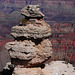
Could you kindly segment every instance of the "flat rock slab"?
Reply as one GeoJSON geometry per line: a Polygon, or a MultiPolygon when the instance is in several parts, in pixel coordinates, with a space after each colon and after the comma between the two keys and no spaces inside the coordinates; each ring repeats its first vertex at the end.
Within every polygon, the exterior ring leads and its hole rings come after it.
{"type": "Polygon", "coordinates": [[[73,66],[71,65],[73,64],[67,63],[69,64],[65,64],[65,61],[54,61],[50,62],[48,65],[47,63],[44,69],[42,69],[42,70],[44,74],[45,75],[75,75],[75,71],[73,66]]]}
{"type": "Polygon", "coordinates": [[[15,68],[15,69],[12,75],[44,75],[42,72],[41,68],[15,68]]]}

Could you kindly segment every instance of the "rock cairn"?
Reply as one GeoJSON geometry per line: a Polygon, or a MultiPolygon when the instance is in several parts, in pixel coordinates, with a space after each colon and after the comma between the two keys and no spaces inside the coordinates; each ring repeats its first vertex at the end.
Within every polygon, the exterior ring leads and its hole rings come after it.
{"type": "Polygon", "coordinates": [[[9,51],[11,60],[11,63],[20,68],[34,67],[38,67],[39,66],[48,60],[52,55],[52,47],[51,43],[49,39],[49,37],[51,34],[50,24],[49,26],[43,19],[44,16],[40,10],[40,9],[39,5],[28,5],[24,7],[21,11],[21,13],[25,18],[20,21],[19,25],[15,26],[13,26],[11,30],[11,34],[14,38],[14,41],[12,42],[8,42],[5,46],[8,51],[9,51]]]}

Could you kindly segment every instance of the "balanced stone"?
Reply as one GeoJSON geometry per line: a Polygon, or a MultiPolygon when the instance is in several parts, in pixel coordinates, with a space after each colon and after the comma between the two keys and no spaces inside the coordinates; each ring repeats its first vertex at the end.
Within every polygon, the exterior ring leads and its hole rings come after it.
{"type": "Polygon", "coordinates": [[[27,5],[29,6],[25,6],[21,11],[21,13],[24,17],[25,15],[25,18],[21,20],[19,25],[15,26],[13,26],[11,30],[11,34],[14,38],[15,41],[11,42],[8,42],[5,46],[6,48],[9,52],[11,59],[11,63],[17,66],[22,67],[32,67],[39,66],[41,65],[49,59],[52,55],[52,47],[51,43],[49,39],[49,37],[51,34],[51,30],[50,25],[45,22],[43,18],[44,16],[40,10],[40,9],[39,5],[27,5]]]}
{"type": "Polygon", "coordinates": [[[15,41],[7,43],[5,47],[6,47],[6,48],[9,52],[10,54],[11,59],[12,57],[12,63],[16,65],[21,65],[22,67],[26,67],[34,65],[32,66],[37,65],[38,65],[47,60],[52,54],[52,47],[51,42],[47,39],[45,40],[43,40],[40,44],[36,45],[35,43],[31,41],[25,40],[23,42],[15,41]]]}
{"type": "Polygon", "coordinates": [[[21,11],[21,14],[25,16],[27,19],[27,17],[30,18],[43,18],[43,16],[44,16],[40,10],[40,9],[39,5],[29,5],[25,6],[21,11]]]}

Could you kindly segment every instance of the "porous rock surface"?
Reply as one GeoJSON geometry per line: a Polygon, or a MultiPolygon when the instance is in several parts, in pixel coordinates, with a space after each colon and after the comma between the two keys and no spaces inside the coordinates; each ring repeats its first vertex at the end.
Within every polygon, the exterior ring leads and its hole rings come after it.
{"type": "Polygon", "coordinates": [[[36,45],[32,42],[27,40],[26,41],[20,42],[16,41],[10,42],[6,44],[6,48],[9,50],[11,58],[13,58],[23,60],[29,60],[34,58],[35,56],[35,52],[36,48],[34,46],[36,45]]]}
{"type": "Polygon", "coordinates": [[[70,63],[66,64],[65,65],[65,61],[54,61],[50,62],[50,63],[45,65],[45,68],[42,69],[38,67],[39,68],[20,68],[16,67],[14,70],[13,75],[75,75],[75,69],[70,63]]]}
{"type": "Polygon", "coordinates": [[[44,75],[41,69],[42,68],[15,68],[14,73],[13,71],[13,75],[44,75]]]}
{"type": "Polygon", "coordinates": [[[49,37],[51,34],[51,30],[50,25],[49,25],[45,22],[43,18],[44,16],[40,10],[39,5],[28,5],[24,7],[21,11],[21,13],[25,18],[21,20],[20,21],[19,25],[13,26],[11,30],[11,34],[14,38],[14,40],[15,41],[6,43],[5,47],[8,51],[10,55],[11,61],[11,63],[15,65],[16,66],[14,70],[13,75],[31,75],[29,74],[36,75],[43,75],[42,70],[41,72],[41,68],[38,69],[37,67],[41,67],[42,64],[44,68],[44,63],[50,59],[52,55],[52,47],[51,43],[49,39],[49,37]],[[35,67],[37,68],[34,68],[35,67]]]}
{"type": "Polygon", "coordinates": [[[42,17],[44,16],[40,10],[40,9],[39,5],[29,5],[25,6],[21,11],[21,14],[25,16],[26,17],[28,17],[33,18],[31,17],[35,18],[42,17]]]}
{"type": "MultiPolygon", "coordinates": [[[[40,44],[36,45],[35,43],[30,40],[29,41],[27,40],[22,41],[24,42],[20,41],[22,42],[16,41],[10,42],[5,45],[7,46],[5,46],[8,51],[9,51],[10,55],[10,57],[11,57],[13,61],[12,63],[16,64],[20,65],[21,64],[17,63],[23,61],[23,63],[26,62],[28,63],[28,66],[27,64],[26,67],[29,66],[34,65],[38,64],[36,65],[40,64],[48,59],[52,54],[52,50],[51,46],[52,48],[51,42],[47,39],[45,40],[43,40],[40,44]],[[19,60],[17,61],[16,60],[17,58],[19,60]],[[16,61],[16,63],[14,63],[15,61],[16,61]]],[[[25,67],[25,65],[27,63],[23,64],[25,67]]]]}
{"type": "MultiPolygon", "coordinates": [[[[44,20],[36,20],[37,22],[32,22],[34,23],[27,21],[30,23],[25,25],[27,26],[16,26],[12,27],[11,35],[15,38],[22,37],[28,38],[28,39],[32,38],[36,39],[41,38],[45,38],[50,36],[51,35],[51,31],[50,27],[47,23],[46,24],[44,20]]],[[[33,20],[32,18],[31,20],[33,20]]],[[[34,21],[35,21],[35,20],[34,20],[34,21]]]]}

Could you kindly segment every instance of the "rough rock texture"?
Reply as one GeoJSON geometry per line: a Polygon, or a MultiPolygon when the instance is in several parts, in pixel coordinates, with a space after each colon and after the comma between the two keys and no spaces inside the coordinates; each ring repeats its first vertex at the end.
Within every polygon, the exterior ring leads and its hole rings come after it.
{"type": "Polygon", "coordinates": [[[74,68],[71,64],[67,63],[69,64],[65,64],[65,61],[54,61],[50,62],[50,63],[45,65],[45,68],[42,69],[38,67],[39,68],[20,68],[16,67],[14,70],[13,75],[75,75],[75,69],[74,68]]]}
{"type": "Polygon", "coordinates": [[[12,28],[11,35],[15,38],[22,37],[30,39],[31,38],[37,39],[40,38],[45,38],[50,36],[51,35],[51,31],[50,27],[47,23],[46,24],[44,20],[40,20],[34,19],[36,20],[33,19],[31,19],[30,22],[28,21],[30,23],[25,25],[27,26],[15,26],[12,28]],[[31,21],[33,20],[33,22],[31,21]],[[36,21],[36,22],[35,23],[35,21],[36,21]]]}
{"type": "Polygon", "coordinates": [[[29,41],[25,40],[27,41],[20,42],[16,41],[7,43],[6,46],[7,49],[9,50],[11,58],[13,58],[23,60],[29,60],[33,58],[34,58],[35,54],[35,52],[36,48],[32,47],[35,45],[33,42],[29,41]]]}
{"type": "Polygon", "coordinates": [[[65,65],[65,61],[52,61],[51,63],[47,64],[46,65],[44,69],[42,69],[42,70],[44,74],[45,75],[75,75],[75,69],[70,63],[66,64],[65,65]]]}
{"type": "Polygon", "coordinates": [[[40,9],[39,5],[28,5],[21,10],[21,14],[25,16],[26,17],[34,18],[38,18],[39,17],[40,18],[44,16],[40,10],[40,9]]]}
{"type": "Polygon", "coordinates": [[[23,62],[27,62],[29,67],[30,65],[34,65],[38,64],[36,65],[40,64],[49,58],[52,54],[52,47],[51,42],[47,39],[45,40],[43,40],[40,44],[36,45],[35,43],[30,40],[29,41],[27,40],[22,41],[24,42],[20,41],[22,42],[16,41],[7,43],[5,47],[7,47],[5,48],[9,51],[10,55],[11,59],[12,57],[12,63],[19,65],[21,65],[17,62],[20,62],[22,61],[24,66],[27,66],[26,63],[23,62]],[[14,63],[15,61],[16,63],[14,63]],[[16,60],[17,58],[17,61],[16,60]]]}
{"type": "Polygon", "coordinates": [[[13,71],[13,75],[44,75],[41,69],[42,68],[15,68],[14,73],[13,71]]]}
{"type": "Polygon", "coordinates": [[[46,23],[45,22],[43,19],[44,15],[42,14],[38,5],[29,5],[25,7],[21,10],[21,13],[25,18],[21,20],[18,26],[13,26],[11,30],[11,34],[14,38],[14,41],[12,42],[8,42],[5,46],[5,47],[9,52],[11,59],[11,63],[15,65],[16,67],[13,73],[13,75],[27,75],[25,74],[30,75],[30,74],[37,75],[41,75],[41,74],[43,75],[42,71],[41,70],[41,69],[36,68],[38,69],[32,68],[34,67],[41,67],[41,65],[43,65],[42,67],[44,67],[44,63],[50,59],[52,55],[52,47],[51,43],[49,39],[50,34],[51,36],[51,31],[50,26],[46,23]]]}

